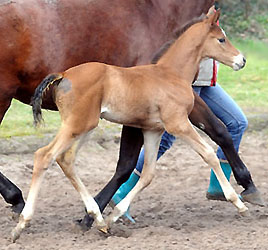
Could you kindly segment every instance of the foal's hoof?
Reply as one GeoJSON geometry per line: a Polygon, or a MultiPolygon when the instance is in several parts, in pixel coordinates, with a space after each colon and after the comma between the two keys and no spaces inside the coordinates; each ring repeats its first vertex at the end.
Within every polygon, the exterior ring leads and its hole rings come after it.
{"type": "Polygon", "coordinates": [[[103,233],[106,234],[110,233],[109,232],[109,226],[104,220],[98,223],[96,223],[97,225],[97,229],[103,233]]]}
{"type": "Polygon", "coordinates": [[[11,233],[11,239],[14,244],[16,241],[20,236],[21,230],[19,230],[16,228],[14,228],[11,233]]]}
{"type": "Polygon", "coordinates": [[[261,196],[260,192],[256,189],[256,190],[253,191],[255,192],[252,192],[248,190],[244,190],[241,194],[241,195],[243,199],[243,201],[245,201],[252,204],[262,206],[262,207],[266,205],[265,204],[261,196]]]}
{"type": "Polygon", "coordinates": [[[106,226],[102,227],[99,227],[98,230],[105,234],[108,234],[109,232],[109,228],[106,226]]]}
{"type": "Polygon", "coordinates": [[[246,211],[240,212],[240,215],[243,217],[249,217],[250,215],[250,214],[249,210],[244,210],[246,211]]]}

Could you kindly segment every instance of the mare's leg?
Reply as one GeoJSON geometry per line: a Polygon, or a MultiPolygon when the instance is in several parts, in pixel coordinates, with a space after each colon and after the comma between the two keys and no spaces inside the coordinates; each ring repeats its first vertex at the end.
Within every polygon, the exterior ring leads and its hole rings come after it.
{"type": "Polygon", "coordinates": [[[80,194],[83,201],[86,207],[86,209],[87,213],[91,215],[95,219],[97,223],[98,229],[102,231],[107,232],[107,227],[104,221],[102,216],[97,203],[95,202],[93,198],[88,192],[85,186],[79,177],[74,167],[74,162],[76,154],[82,143],[80,143],[76,142],[71,148],[62,154],[57,157],[57,161],[66,176],[70,181],[74,187],[78,192],[80,194]]]}
{"type": "Polygon", "coordinates": [[[10,106],[11,104],[11,102],[16,92],[17,88],[17,86],[11,86],[5,85],[2,83],[6,81],[4,80],[2,80],[0,75],[0,84],[1,82],[0,89],[0,125],[2,121],[6,112],[10,106]]]}
{"type": "MultiPolygon", "coordinates": [[[[110,201],[112,197],[120,186],[127,180],[134,169],[136,165],[140,150],[143,144],[143,137],[142,130],[138,128],[123,126],[121,137],[120,149],[119,158],[117,165],[116,171],[112,178],[109,182],[94,198],[98,204],[101,212],[102,212],[110,201]]],[[[90,228],[93,222],[93,218],[87,214],[86,214],[84,218],[80,224],[85,228],[90,228]]]]}
{"type": "Polygon", "coordinates": [[[20,213],[22,210],[25,204],[23,199],[21,190],[13,183],[6,177],[0,172],[0,192],[6,202],[12,204],[12,210],[16,213],[20,213]]]}
{"type": "Polygon", "coordinates": [[[196,131],[189,122],[188,118],[184,118],[180,115],[173,115],[174,119],[169,119],[166,124],[166,130],[170,133],[177,137],[180,137],[192,146],[192,147],[204,160],[207,163],[212,167],[223,190],[225,196],[227,200],[232,202],[237,208],[239,212],[243,215],[247,213],[247,208],[240,199],[226,178],[220,166],[219,161],[212,147],[207,144],[196,131]]]}
{"type": "MultiPolygon", "coordinates": [[[[24,206],[24,201],[21,190],[13,183],[6,177],[1,173],[0,174],[0,193],[3,197],[6,202],[11,204],[12,206],[12,210],[17,213],[21,212],[24,206]]],[[[12,99],[14,96],[17,88],[17,84],[11,85],[5,84],[3,83],[10,82],[17,82],[13,79],[10,79],[10,81],[7,81],[8,77],[7,79],[1,79],[4,76],[2,75],[1,74],[0,79],[1,84],[0,87],[0,125],[2,121],[6,112],[10,106],[12,99]]]]}
{"type": "Polygon", "coordinates": [[[132,190],[128,193],[126,197],[116,205],[113,211],[109,216],[107,220],[107,223],[109,227],[113,222],[114,222],[122,215],[126,212],[130,204],[138,192],[139,192],[147,186],[149,185],[154,175],[156,160],[160,142],[163,131],[145,131],[143,132],[144,136],[144,144],[145,156],[143,169],[139,180],[132,190]]]}
{"type": "Polygon", "coordinates": [[[234,147],[233,141],[226,127],[213,113],[208,107],[206,103],[194,92],[195,98],[194,107],[192,111],[189,116],[191,123],[205,132],[215,142],[220,146],[224,153],[232,169],[235,178],[238,184],[243,186],[244,190],[241,194],[244,200],[254,204],[260,205],[264,205],[263,201],[260,195],[260,193],[255,186],[250,173],[240,158],[237,152],[234,147]]]}

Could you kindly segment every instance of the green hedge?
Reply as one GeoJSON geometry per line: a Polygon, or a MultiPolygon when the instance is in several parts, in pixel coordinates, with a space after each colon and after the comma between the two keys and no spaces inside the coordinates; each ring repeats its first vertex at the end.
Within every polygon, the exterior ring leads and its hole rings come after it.
{"type": "Polygon", "coordinates": [[[222,11],[221,21],[221,25],[225,30],[229,36],[234,37],[245,37],[266,40],[268,41],[268,0],[239,0],[235,1],[231,0],[220,0],[218,4],[222,11]]]}

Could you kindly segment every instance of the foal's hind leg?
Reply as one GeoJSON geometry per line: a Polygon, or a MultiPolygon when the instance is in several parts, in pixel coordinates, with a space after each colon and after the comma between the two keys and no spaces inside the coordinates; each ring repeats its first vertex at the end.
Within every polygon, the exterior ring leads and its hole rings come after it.
{"type": "Polygon", "coordinates": [[[93,198],[88,192],[85,186],[82,182],[77,173],[75,170],[74,165],[75,156],[78,150],[81,145],[81,143],[76,142],[71,148],[59,156],[57,157],[57,161],[66,176],[70,181],[74,187],[79,193],[86,207],[86,209],[88,214],[93,216],[97,224],[98,229],[106,233],[107,231],[107,226],[105,223],[101,213],[98,205],[93,198]]]}
{"type": "Polygon", "coordinates": [[[132,190],[128,193],[126,197],[116,205],[113,211],[106,221],[110,228],[110,226],[113,222],[117,221],[118,218],[126,212],[130,204],[136,195],[138,193],[147,186],[149,185],[153,178],[156,163],[157,155],[161,138],[163,131],[143,131],[144,137],[144,143],[145,155],[144,164],[141,175],[139,180],[132,190]]]}
{"type": "Polygon", "coordinates": [[[187,118],[183,120],[181,116],[178,120],[173,120],[166,124],[166,130],[175,136],[180,137],[190,144],[193,148],[204,160],[206,162],[212,167],[223,190],[225,196],[227,200],[232,202],[237,208],[239,212],[243,215],[245,215],[248,209],[240,199],[226,178],[220,166],[219,161],[212,147],[209,146],[201,137],[192,126],[187,118]]]}
{"type": "Polygon", "coordinates": [[[19,238],[21,231],[25,228],[26,224],[30,221],[33,215],[37,196],[41,185],[41,183],[44,177],[45,170],[52,164],[53,160],[55,160],[58,155],[65,151],[71,146],[75,139],[70,132],[62,127],[58,134],[50,144],[36,151],[34,158],[34,165],[31,184],[26,204],[20,216],[19,222],[15,228],[12,232],[12,238],[14,242],[18,238],[19,238]]]}

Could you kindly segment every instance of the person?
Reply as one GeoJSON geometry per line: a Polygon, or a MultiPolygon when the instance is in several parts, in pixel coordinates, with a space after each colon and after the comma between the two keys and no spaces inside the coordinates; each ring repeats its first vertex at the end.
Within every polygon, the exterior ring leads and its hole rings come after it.
{"type": "MultiPolygon", "coordinates": [[[[244,132],[248,125],[247,119],[240,107],[236,103],[223,89],[217,81],[217,75],[219,63],[212,59],[205,59],[200,64],[199,73],[197,78],[193,85],[194,90],[204,101],[216,116],[224,123],[232,138],[236,151],[238,152],[240,143],[244,132]]],[[[143,167],[144,159],[144,149],[142,149],[139,156],[136,167],[126,182],[122,184],[112,198],[112,203],[117,204],[125,197],[136,184],[139,179],[143,167]]],[[[225,200],[225,196],[213,170],[211,168],[210,180],[208,189],[206,195],[207,198],[213,200],[225,200]]],[[[157,157],[157,160],[171,147],[176,138],[173,135],[169,134],[165,131],[162,136],[157,157]]],[[[217,156],[220,162],[221,168],[229,182],[232,171],[230,166],[220,146],[217,150],[217,156]]],[[[125,215],[130,221],[135,222],[131,216],[128,209],[125,215]]]]}

